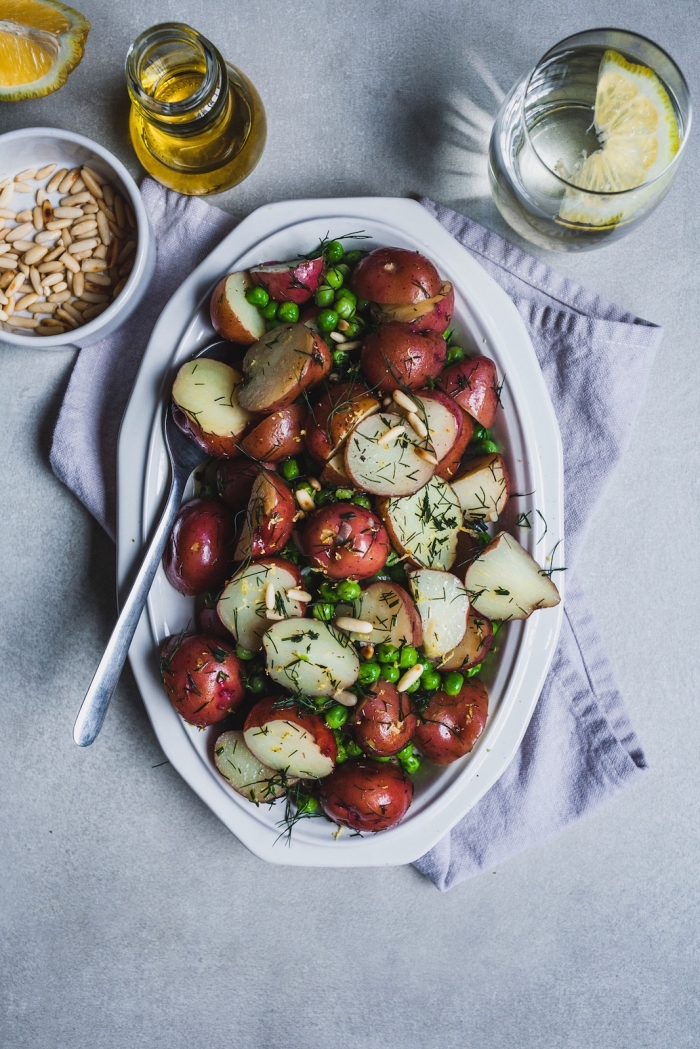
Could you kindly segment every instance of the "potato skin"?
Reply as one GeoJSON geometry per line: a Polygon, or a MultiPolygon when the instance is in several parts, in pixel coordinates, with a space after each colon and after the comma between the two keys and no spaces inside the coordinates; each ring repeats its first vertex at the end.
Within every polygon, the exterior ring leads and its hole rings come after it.
{"type": "Polygon", "coordinates": [[[297,508],[291,489],[277,473],[261,469],[253,484],[244,523],[234,557],[238,561],[250,556],[256,559],[275,553],[282,549],[290,537],[293,530],[297,508]]]}
{"type": "Polygon", "coordinates": [[[458,405],[456,405],[462,416],[462,428],[456,441],[451,450],[441,459],[435,472],[436,476],[448,481],[456,474],[459,469],[461,461],[473,437],[474,431],[474,419],[458,405]]]}
{"type": "MultiPolygon", "coordinates": [[[[247,508],[253,485],[259,474],[260,468],[256,462],[246,458],[242,458],[235,461],[223,460],[217,465],[216,478],[217,490],[224,505],[235,514],[247,508]]],[[[275,471],[274,465],[269,465],[268,469],[275,471]]]]}
{"type": "Polygon", "coordinates": [[[358,263],[352,274],[351,286],[356,295],[376,303],[400,305],[414,303],[439,295],[442,281],[434,265],[424,256],[417,252],[394,247],[386,247],[373,250],[358,263]]]}
{"type": "Polygon", "coordinates": [[[388,534],[380,519],[371,511],[351,503],[344,502],[323,507],[312,514],[305,524],[302,534],[302,541],[305,553],[315,567],[319,568],[328,577],[335,580],[367,578],[377,573],[384,566],[391,550],[388,534]]]}
{"type": "Polygon", "coordinates": [[[292,404],[265,417],[249,431],[240,443],[242,452],[262,462],[278,462],[303,451],[304,447],[303,429],[306,418],[306,409],[303,405],[292,404]]]}
{"type": "Polygon", "coordinates": [[[226,509],[218,500],[209,498],[196,498],[181,507],[174,524],[163,557],[163,566],[169,582],[177,590],[188,597],[219,589],[225,581],[232,559],[230,518],[226,509]]]}
{"type": "Polygon", "coordinates": [[[185,636],[179,635],[167,639],[161,650],[160,672],[165,690],[175,709],[188,723],[202,727],[222,721],[241,703],[245,694],[245,672],[243,663],[235,654],[235,644],[229,644],[221,638],[200,634],[185,636]]]}
{"type": "Polygon", "coordinates": [[[449,328],[454,312],[454,287],[450,284],[449,289],[435,305],[432,310],[411,323],[414,331],[421,331],[432,330],[442,335],[449,328]]]}
{"type": "Polygon", "coordinates": [[[247,716],[244,725],[244,732],[252,729],[261,727],[270,722],[279,720],[291,722],[298,725],[312,735],[321,753],[335,763],[337,756],[337,742],[333,732],[319,715],[304,711],[297,707],[281,707],[275,708],[274,704],[279,702],[281,697],[277,694],[260,699],[253,707],[247,716]]]}
{"type": "Polygon", "coordinates": [[[362,383],[347,382],[333,385],[310,409],[306,423],[306,446],[310,455],[319,463],[326,463],[333,455],[338,446],[361,419],[380,407],[380,401],[362,383]]]}
{"type": "Polygon", "coordinates": [[[470,608],[467,618],[467,628],[464,638],[456,648],[444,658],[440,665],[440,670],[466,670],[481,663],[489,652],[493,639],[493,625],[489,619],[470,608]]]}
{"type": "Polygon", "coordinates": [[[205,607],[200,609],[197,615],[197,620],[198,632],[207,636],[225,640],[230,644],[236,645],[235,640],[230,632],[224,625],[218,615],[216,607],[205,607]]]}
{"type": "Polygon", "coordinates": [[[441,691],[435,693],[419,716],[414,741],[426,758],[440,765],[450,764],[470,752],[483,730],[488,712],[488,694],[482,683],[469,678],[455,697],[441,691]]]}
{"type": "Polygon", "coordinates": [[[246,308],[246,302],[239,303],[238,313],[232,304],[232,300],[237,292],[240,299],[244,299],[245,291],[253,285],[247,273],[237,272],[224,276],[215,287],[210,300],[210,317],[213,327],[223,338],[242,346],[249,346],[265,332],[265,322],[253,306],[246,308]],[[241,306],[248,315],[247,320],[241,316],[241,306]]]}
{"type": "Polygon", "coordinates": [[[171,401],[171,410],[173,419],[180,430],[211,456],[223,459],[236,458],[239,454],[239,436],[221,436],[204,431],[201,426],[177,405],[175,401],[171,401]]]}
{"type": "Polygon", "coordinates": [[[454,289],[450,282],[444,282],[438,295],[433,298],[409,305],[393,304],[373,307],[373,314],[378,322],[383,323],[394,321],[410,324],[413,331],[433,330],[441,334],[447,330],[454,312],[454,289]]]}
{"type": "Polygon", "coordinates": [[[498,394],[498,379],[495,363],[490,359],[482,355],[451,364],[442,373],[437,383],[438,387],[450,396],[483,427],[488,429],[492,426],[499,401],[498,394]]]}
{"type": "Polygon", "coordinates": [[[395,685],[381,679],[372,688],[369,695],[365,698],[357,709],[353,719],[352,731],[356,741],[368,755],[387,756],[394,756],[409,743],[417,726],[417,718],[411,710],[408,694],[398,692],[395,685]]]}
{"type": "Polygon", "coordinates": [[[243,409],[255,414],[271,413],[291,405],[303,391],[314,386],[330,373],[332,366],[332,354],[323,338],[306,325],[296,322],[283,325],[267,333],[247,351],[242,363],[245,380],[239,394],[239,403],[243,409]],[[274,345],[281,335],[294,345],[294,371],[288,373],[283,383],[279,385],[278,365],[284,375],[289,365],[289,359],[279,360],[279,353],[274,345]],[[277,396],[271,397],[269,392],[263,396],[261,388],[266,367],[271,378],[267,386],[277,387],[277,396]],[[267,363],[261,366],[261,359],[267,363]],[[303,362],[299,368],[300,358],[303,362]]]}
{"type": "Polygon", "coordinates": [[[263,268],[253,268],[248,272],[254,283],[263,286],[275,301],[291,301],[299,305],[308,301],[318,289],[325,267],[325,261],[323,255],[315,259],[303,260],[291,264],[282,270],[270,271],[263,268]]]}
{"type": "Polygon", "coordinates": [[[396,763],[378,763],[368,759],[359,758],[337,766],[332,773],[321,782],[321,804],[326,815],[336,823],[358,831],[379,831],[393,827],[403,818],[411,803],[413,796],[413,785],[411,779],[396,763]]]}
{"type": "Polygon", "coordinates": [[[377,332],[371,334],[365,339],[361,353],[361,365],[366,378],[373,389],[378,389],[383,393],[390,393],[397,389],[417,390],[429,380],[437,378],[444,366],[447,353],[446,342],[439,333],[433,331],[415,332],[409,324],[393,322],[380,326],[377,332]]]}

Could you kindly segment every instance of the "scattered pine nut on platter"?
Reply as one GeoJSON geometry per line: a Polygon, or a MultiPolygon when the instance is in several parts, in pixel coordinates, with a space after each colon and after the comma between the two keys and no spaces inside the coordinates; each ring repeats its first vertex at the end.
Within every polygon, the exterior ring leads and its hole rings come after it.
{"type": "Polygon", "coordinates": [[[0,181],[0,330],[41,337],[74,331],[101,314],[122,293],[133,267],[138,240],[134,213],[117,188],[91,167],[59,168],[55,162],[38,167],[29,167],[0,181]]]}

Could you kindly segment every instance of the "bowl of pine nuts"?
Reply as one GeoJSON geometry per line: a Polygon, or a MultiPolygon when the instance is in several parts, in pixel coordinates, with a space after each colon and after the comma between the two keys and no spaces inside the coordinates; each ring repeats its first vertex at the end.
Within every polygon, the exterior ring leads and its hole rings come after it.
{"type": "Polygon", "coordinates": [[[75,133],[51,128],[27,128],[0,135],[0,342],[49,348],[94,343],[114,331],[134,312],[145,293],[155,265],[155,244],[138,187],[121,162],[97,143],[75,133]]]}

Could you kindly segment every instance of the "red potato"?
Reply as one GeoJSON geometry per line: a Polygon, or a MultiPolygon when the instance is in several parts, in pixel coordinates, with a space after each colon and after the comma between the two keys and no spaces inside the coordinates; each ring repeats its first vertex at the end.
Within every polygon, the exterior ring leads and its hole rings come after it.
{"type": "MultiPolygon", "coordinates": [[[[254,483],[260,472],[259,464],[248,459],[238,459],[236,460],[223,460],[217,464],[216,483],[218,492],[221,499],[228,509],[236,514],[247,508],[254,483]]],[[[274,464],[264,468],[275,471],[274,464]]]]}
{"type": "Polygon", "coordinates": [[[273,554],[282,549],[290,537],[294,527],[294,520],[297,509],[291,489],[278,474],[262,469],[253,484],[238,544],[234,556],[235,560],[242,560],[248,557],[258,558],[273,554]]]}
{"type": "Polygon", "coordinates": [[[411,779],[398,764],[377,762],[360,758],[339,765],[321,784],[321,804],[326,815],[335,822],[357,831],[371,832],[389,829],[397,824],[407,812],[413,797],[413,785],[411,779]]]}
{"type": "Polygon", "coordinates": [[[437,378],[445,363],[447,352],[445,340],[435,331],[415,332],[410,325],[393,322],[380,326],[377,332],[370,334],[364,341],[361,353],[361,363],[364,374],[371,387],[385,393],[400,389],[417,390],[429,380],[437,378]]]}
{"type": "Polygon", "coordinates": [[[350,477],[345,468],[345,457],[343,453],[339,452],[328,461],[320,475],[319,479],[324,486],[329,487],[354,487],[354,482],[350,477]]]}
{"type": "Polygon", "coordinates": [[[210,316],[213,327],[222,337],[237,344],[248,346],[260,339],[265,332],[265,321],[257,307],[246,300],[245,293],[253,285],[246,271],[239,271],[225,276],[216,286],[210,299],[210,316]]]}
{"type": "Polygon", "coordinates": [[[315,385],[331,372],[332,356],[324,340],[301,322],[281,325],[267,333],[248,350],[243,360],[244,382],[238,394],[238,401],[242,408],[251,413],[273,412],[291,405],[303,391],[315,385]]]}
{"type": "Polygon", "coordinates": [[[335,580],[368,578],[381,570],[392,550],[387,533],[379,518],[369,510],[351,503],[344,502],[339,504],[329,505],[314,512],[305,523],[302,533],[302,542],[305,552],[311,563],[329,578],[335,580]]]}
{"type": "Polygon", "coordinates": [[[241,373],[224,362],[201,356],[183,364],[178,372],[172,389],[173,417],[178,426],[201,447],[214,457],[228,458],[238,455],[238,439],[251,419],[249,412],[241,407],[239,399],[243,380],[241,373]]]}
{"type": "Polygon", "coordinates": [[[381,324],[393,321],[410,324],[414,331],[421,331],[430,330],[443,334],[449,326],[454,312],[454,290],[450,282],[444,282],[438,295],[413,304],[405,305],[392,304],[376,308],[376,318],[381,324]]]}
{"type": "Polygon", "coordinates": [[[291,561],[276,557],[268,557],[242,566],[229,581],[221,593],[217,606],[217,612],[220,620],[242,646],[252,652],[262,649],[262,637],[274,620],[268,617],[266,597],[271,583],[274,599],[271,611],[288,618],[304,616],[307,602],[287,597],[289,590],[305,590],[305,583],[300,571],[291,561]]]}
{"type": "Polygon", "coordinates": [[[493,361],[486,357],[479,356],[461,361],[448,366],[439,377],[437,384],[440,389],[450,396],[482,426],[488,430],[492,425],[499,402],[499,391],[496,367],[493,361]]]}
{"type": "Polygon", "coordinates": [[[354,382],[335,384],[310,408],[306,425],[306,447],[310,455],[319,463],[326,463],[337,453],[350,432],[361,420],[379,410],[381,402],[363,384],[354,382]]]}
{"type": "Polygon", "coordinates": [[[558,590],[551,578],[515,539],[506,532],[501,532],[483,549],[478,557],[469,565],[465,577],[465,585],[475,610],[493,620],[527,619],[535,610],[557,606],[561,600],[558,590]]]}
{"type": "Polygon", "coordinates": [[[491,454],[470,459],[459,476],[452,479],[452,487],[460,502],[466,521],[497,521],[504,509],[510,494],[510,477],[505,461],[500,454],[491,454]]]}
{"type": "Polygon", "coordinates": [[[470,608],[467,620],[467,628],[463,638],[454,649],[446,654],[440,665],[442,671],[466,670],[483,662],[491,646],[493,638],[493,626],[489,619],[470,608]]]}
{"type": "Polygon", "coordinates": [[[174,524],[163,557],[163,566],[169,582],[176,590],[187,596],[194,596],[212,590],[218,590],[224,584],[232,559],[232,533],[228,511],[218,500],[209,498],[197,498],[181,507],[174,524]]]}
{"type": "Polygon", "coordinates": [[[363,635],[351,633],[352,639],[374,644],[389,643],[399,648],[407,644],[418,648],[422,643],[422,629],[420,617],[412,599],[404,588],[396,583],[388,581],[378,581],[364,585],[361,595],[352,605],[350,614],[353,618],[371,623],[373,627],[372,633],[363,635]]]}
{"type": "Polygon", "coordinates": [[[457,404],[462,418],[462,429],[452,449],[441,459],[435,472],[437,476],[445,480],[449,480],[458,472],[462,458],[473,437],[474,431],[474,419],[457,404]]]}
{"type": "MultiPolygon", "coordinates": [[[[463,428],[464,413],[454,400],[439,390],[421,389],[409,398],[416,404],[414,413],[428,430],[428,437],[435,456],[440,463],[452,450],[455,444],[460,441],[463,428]]],[[[395,405],[395,409],[405,415],[409,414],[406,407],[395,405]]]]}
{"type": "Polygon", "coordinates": [[[299,454],[304,449],[304,430],[306,418],[306,408],[301,405],[293,404],[286,408],[281,409],[264,418],[247,433],[240,443],[241,451],[261,462],[279,462],[291,456],[299,454]]]}
{"type": "Polygon", "coordinates": [[[469,678],[457,695],[451,696],[442,691],[436,692],[420,715],[414,737],[414,741],[426,758],[440,765],[450,764],[471,751],[484,728],[488,712],[488,694],[482,683],[469,678]]]}
{"type": "Polygon", "coordinates": [[[215,607],[203,606],[199,611],[197,615],[197,625],[199,633],[225,640],[230,644],[234,642],[233,636],[222,622],[215,607]]]}
{"type": "Polygon", "coordinates": [[[409,564],[428,569],[446,570],[452,567],[456,558],[459,537],[463,524],[462,512],[457,498],[448,482],[432,477],[420,490],[411,495],[392,499],[382,499],[377,504],[377,511],[383,520],[393,546],[402,556],[407,556],[409,564]]]}
{"type": "Polygon", "coordinates": [[[420,437],[404,418],[394,413],[382,411],[359,422],[348,438],[344,448],[344,465],[353,486],[373,495],[392,497],[399,497],[417,493],[431,478],[435,470],[434,458],[429,451],[426,459],[425,439],[420,437]]]}
{"type": "Polygon", "coordinates": [[[417,252],[394,247],[386,247],[373,250],[358,263],[353,272],[351,282],[352,289],[358,296],[380,304],[412,304],[437,296],[441,290],[442,281],[434,265],[424,256],[417,252]]]}
{"type": "Polygon", "coordinates": [[[461,581],[453,573],[432,569],[421,569],[410,572],[409,583],[417,610],[421,618],[423,638],[423,650],[428,659],[444,656],[460,643],[466,631],[469,602],[467,593],[461,581]]]}
{"type": "Polygon", "coordinates": [[[281,697],[266,697],[255,704],[245,721],[243,733],[245,744],[253,755],[267,767],[277,770],[286,770],[289,776],[307,778],[320,778],[328,776],[332,772],[337,755],[337,745],[334,733],[320,716],[302,710],[295,706],[278,706],[281,697]]]}
{"type": "Polygon", "coordinates": [[[249,273],[253,282],[264,287],[274,301],[291,301],[299,305],[308,301],[316,292],[321,282],[325,266],[325,261],[323,256],[310,260],[303,259],[293,262],[270,263],[250,268],[249,273]]]}
{"type": "Polygon", "coordinates": [[[395,755],[409,743],[417,726],[416,716],[411,710],[409,696],[405,693],[399,693],[395,685],[384,680],[379,680],[372,688],[369,695],[362,701],[353,718],[352,730],[355,740],[369,756],[375,755],[384,757],[395,755]]]}
{"type": "Polygon", "coordinates": [[[245,666],[235,654],[235,647],[220,638],[199,634],[184,637],[180,635],[168,638],[161,650],[160,671],[165,690],[175,709],[188,723],[202,727],[222,721],[241,703],[245,694],[245,666]]]}

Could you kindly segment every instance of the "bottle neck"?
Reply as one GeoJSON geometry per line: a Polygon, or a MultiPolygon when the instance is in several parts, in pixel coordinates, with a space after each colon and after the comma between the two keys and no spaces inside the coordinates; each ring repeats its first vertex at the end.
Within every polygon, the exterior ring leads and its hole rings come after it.
{"type": "Polygon", "coordinates": [[[147,30],[139,36],[129,50],[126,61],[127,86],[133,104],[141,110],[144,120],[161,131],[180,137],[199,135],[217,123],[228,105],[229,97],[229,83],[227,70],[221,55],[211,42],[187,25],[178,23],[163,23],[147,30]]]}

